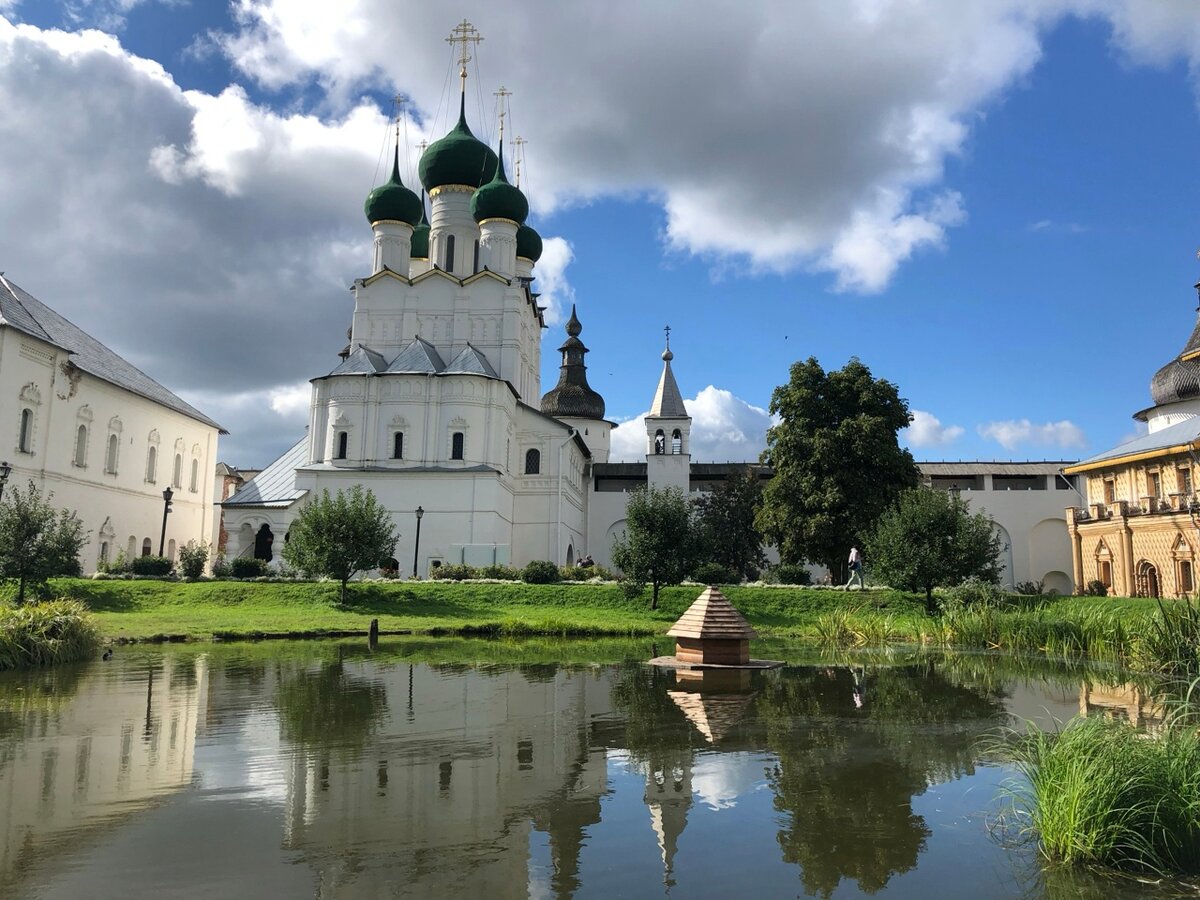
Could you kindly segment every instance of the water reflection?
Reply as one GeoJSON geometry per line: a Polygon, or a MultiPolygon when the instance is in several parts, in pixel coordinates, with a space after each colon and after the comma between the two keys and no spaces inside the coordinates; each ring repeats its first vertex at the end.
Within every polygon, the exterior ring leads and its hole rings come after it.
{"type": "MultiPolygon", "coordinates": [[[[1031,853],[1013,853],[989,839],[983,819],[1002,773],[981,758],[980,739],[1034,706],[1093,713],[1111,703],[1146,718],[1156,707],[1144,689],[1072,667],[1043,666],[1008,672],[992,658],[875,656],[825,659],[772,672],[673,672],[643,666],[648,648],[631,643],[626,663],[587,666],[498,660],[498,648],[461,646],[458,660],[439,648],[432,664],[418,661],[410,644],[382,642],[377,648],[339,643],[171,649],[70,670],[0,679],[0,883],[6,895],[105,896],[94,885],[121,885],[121,896],[167,891],[185,877],[226,895],[570,897],[591,894],[722,896],[751,889],[762,895],[955,892],[968,876],[979,896],[1052,895],[1060,882],[1041,880],[1031,853]]],[[[1110,897],[1124,889],[1085,878],[1070,882],[1078,894],[1110,897]]]]}

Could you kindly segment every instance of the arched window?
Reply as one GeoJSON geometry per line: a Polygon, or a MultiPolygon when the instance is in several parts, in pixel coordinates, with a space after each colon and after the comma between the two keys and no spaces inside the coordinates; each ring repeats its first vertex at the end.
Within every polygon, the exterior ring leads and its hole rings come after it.
{"type": "Polygon", "coordinates": [[[535,475],[540,473],[540,452],[536,449],[529,449],[526,454],[525,461],[525,475],[535,475]]]}
{"type": "Polygon", "coordinates": [[[32,453],[32,422],[33,414],[31,408],[24,408],[21,412],[19,431],[19,437],[18,448],[21,452],[32,453]]]}
{"type": "Polygon", "coordinates": [[[199,471],[199,460],[194,458],[191,463],[190,486],[190,492],[194,493],[198,491],[199,471]]]}
{"type": "Polygon", "coordinates": [[[1179,593],[1190,594],[1194,588],[1193,579],[1192,563],[1188,560],[1181,560],[1179,564],[1179,593]]]}
{"type": "Polygon", "coordinates": [[[176,549],[176,543],[175,539],[168,540],[167,549],[167,558],[172,561],[175,561],[176,549]]]}
{"type": "Polygon", "coordinates": [[[117,474],[118,440],[117,435],[113,434],[108,437],[106,460],[106,472],[112,474],[117,474]]]}
{"type": "Polygon", "coordinates": [[[451,459],[456,460],[462,460],[465,458],[464,451],[464,432],[454,432],[452,438],[451,459]]]}
{"type": "Polygon", "coordinates": [[[142,543],[141,556],[146,557],[151,555],[152,551],[152,545],[150,537],[145,537],[142,543]]]}
{"type": "Polygon", "coordinates": [[[146,473],[146,482],[153,483],[156,481],[157,455],[157,447],[151,446],[148,451],[146,473]]]}
{"type": "Polygon", "coordinates": [[[336,436],[335,459],[346,459],[348,450],[348,432],[344,431],[339,431],[336,436]]]}
{"type": "Polygon", "coordinates": [[[680,429],[675,429],[672,434],[671,453],[674,454],[680,454],[682,450],[682,437],[680,429]]]}
{"type": "Polygon", "coordinates": [[[107,563],[109,558],[109,544],[106,540],[100,543],[99,556],[99,562],[103,564],[107,563]]]}
{"type": "Polygon", "coordinates": [[[474,241],[473,256],[473,272],[477,274],[480,270],[480,241],[474,241]]]}
{"type": "Polygon", "coordinates": [[[182,467],[183,459],[182,454],[177,453],[174,458],[174,466],[172,484],[175,489],[182,489],[182,467]]]}
{"type": "Polygon", "coordinates": [[[447,235],[445,243],[445,251],[443,263],[444,270],[449,273],[453,273],[454,269],[455,235],[447,235]]]}
{"type": "Polygon", "coordinates": [[[74,465],[77,467],[84,467],[86,460],[87,430],[87,426],[80,424],[77,429],[74,458],[74,465]]]}
{"type": "Polygon", "coordinates": [[[664,433],[660,428],[655,434],[653,451],[655,455],[661,455],[665,453],[665,438],[664,433]]]}
{"type": "Polygon", "coordinates": [[[404,433],[398,431],[393,434],[393,438],[392,459],[403,459],[404,433]]]}

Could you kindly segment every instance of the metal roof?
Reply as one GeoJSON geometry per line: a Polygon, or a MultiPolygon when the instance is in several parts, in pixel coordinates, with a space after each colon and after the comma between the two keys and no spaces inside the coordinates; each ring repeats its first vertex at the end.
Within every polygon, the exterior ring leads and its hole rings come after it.
{"type": "Polygon", "coordinates": [[[329,373],[330,376],[354,374],[375,374],[386,369],[387,364],[383,357],[378,353],[360,345],[353,350],[342,363],[329,373]]]}
{"type": "Polygon", "coordinates": [[[87,373],[217,429],[223,434],[229,433],[218,424],[125,360],[107,347],[58,314],[2,275],[0,275],[0,325],[8,326],[68,351],[72,364],[87,373]]]}
{"type": "Polygon", "coordinates": [[[1058,474],[1063,468],[1074,465],[1075,461],[1033,461],[1023,462],[1001,461],[965,461],[959,462],[943,461],[917,462],[918,467],[924,476],[958,476],[995,475],[1030,476],[1058,474]]]}
{"type": "Polygon", "coordinates": [[[1189,444],[1200,439],[1200,417],[1193,417],[1163,429],[1141,436],[1072,465],[1080,467],[1093,465],[1108,460],[1114,460],[1134,455],[1145,454],[1189,444]]]}
{"type": "Polygon", "coordinates": [[[473,374],[498,379],[499,376],[488,360],[478,349],[468,343],[439,374],[445,375],[452,374],[473,374]]]}
{"type": "Polygon", "coordinates": [[[678,386],[672,371],[670,363],[673,354],[668,350],[663,354],[664,364],[663,370],[648,416],[653,417],[676,418],[686,418],[688,414],[678,386]]]}
{"type": "Polygon", "coordinates": [[[220,504],[224,507],[288,507],[308,492],[296,488],[296,469],[307,461],[307,434],[283,455],[271,463],[250,481],[246,483],[228,499],[220,504]]]}
{"type": "Polygon", "coordinates": [[[387,373],[412,374],[435,374],[445,369],[445,364],[435,348],[426,341],[417,337],[402,349],[398,355],[387,368],[387,373]]]}

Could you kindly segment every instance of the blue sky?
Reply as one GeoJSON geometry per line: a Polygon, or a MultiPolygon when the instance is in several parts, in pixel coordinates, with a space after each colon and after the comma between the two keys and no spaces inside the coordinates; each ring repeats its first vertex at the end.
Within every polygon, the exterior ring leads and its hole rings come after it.
{"type": "MultiPolygon", "coordinates": [[[[305,419],[306,379],[331,369],[349,317],[347,284],[369,264],[370,233],[360,215],[385,137],[386,97],[407,92],[433,135],[445,130],[449,28],[466,14],[486,36],[476,56],[484,91],[514,83],[513,118],[528,143],[532,222],[556,247],[540,268],[556,320],[574,299],[584,326],[591,381],[619,422],[646,410],[659,375],[663,325],[671,324],[676,377],[696,419],[696,458],[755,457],[772,388],[786,380],[789,363],[815,355],[829,369],[855,355],[898,386],[920,418],[905,438],[919,459],[1078,459],[1131,437],[1154,370],[1180,351],[1195,321],[1200,231],[1196,222],[1200,5],[1169,0],[1049,0],[1030,13],[1022,0],[990,0],[965,13],[953,2],[746,3],[744,22],[689,23],[677,35],[666,3],[660,22],[639,20],[647,40],[624,44],[637,4],[615,2],[607,19],[543,16],[468,1],[454,14],[376,0],[350,1],[327,23],[322,5],[246,0],[235,17],[225,3],[89,0],[61,3],[0,0],[0,101],[24,114],[0,129],[0,176],[23,192],[0,211],[0,270],[231,428],[220,456],[235,465],[262,465],[293,442],[305,419]],[[896,43],[848,60],[835,46],[875,47],[882,32],[896,43]]],[[[556,381],[561,320],[546,333],[543,389],[556,381]]],[[[490,134],[489,111],[475,109],[476,133],[490,134]]]]}

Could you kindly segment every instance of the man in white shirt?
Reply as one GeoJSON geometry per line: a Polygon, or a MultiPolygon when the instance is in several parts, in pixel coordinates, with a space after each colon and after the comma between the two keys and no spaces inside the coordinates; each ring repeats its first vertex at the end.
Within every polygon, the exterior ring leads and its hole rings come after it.
{"type": "Polygon", "coordinates": [[[846,585],[846,590],[850,589],[851,584],[857,579],[860,591],[866,588],[862,576],[862,557],[860,552],[856,546],[852,546],[848,559],[850,575],[846,585]]]}

